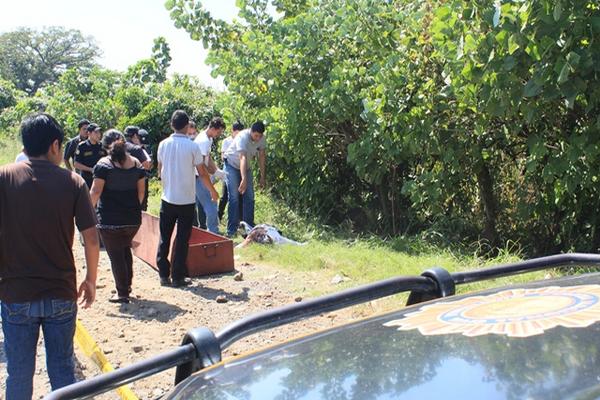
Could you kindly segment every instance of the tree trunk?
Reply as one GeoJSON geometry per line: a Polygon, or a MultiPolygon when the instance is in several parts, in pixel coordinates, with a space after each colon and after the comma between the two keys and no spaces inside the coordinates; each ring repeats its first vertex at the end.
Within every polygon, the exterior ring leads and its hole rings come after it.
{"type": "Polygon", "coordinates": [[[498,247],[498,236],[496,226],[498,211],[497,203],[494,190],[493,180],[488,167],[484,160],[481,160],[476,166],[476,173],[484,215],[484,221],[483,238],[487,240],[492,248],[498,247]]]}

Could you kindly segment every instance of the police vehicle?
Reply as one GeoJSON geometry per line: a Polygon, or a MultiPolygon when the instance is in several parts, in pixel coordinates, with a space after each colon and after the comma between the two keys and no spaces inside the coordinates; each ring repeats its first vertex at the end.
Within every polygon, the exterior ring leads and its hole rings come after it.
{"type": "Polygon", "coordinates": [[[177,367],[175,387],[163,399],[175,400],[186,399],[222,400],[237,399],[334,399],[338,400],[381,399],[599,399],[600,393],[600,273],[592,273],[455,295],[457,285],[556,267],[600,265],[600,255],[574,253],[546,257],[471,271],[450,273],[441,268],[433,268],[418,276],[397,277],[257,314],[238,321],[216,333],[200,328],[189,331],[179,348],[127,367],[61,389],[48,395],[47,399],[86,398],[173,367],[177,367]],[[249,354],[222,360],[222,351],[237,340],[254,333],[308,317],[402,292],[409,292],[408,306],[399,310],[310,335],[249,354]]]}

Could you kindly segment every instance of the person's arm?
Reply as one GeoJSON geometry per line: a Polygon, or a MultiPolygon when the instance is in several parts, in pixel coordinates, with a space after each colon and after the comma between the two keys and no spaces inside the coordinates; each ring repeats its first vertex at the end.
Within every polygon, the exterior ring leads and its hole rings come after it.
{"type": "Polygon", "coordinates": [[[262,190],[266,188],[266,151],[265,149],[261,149],[258,154],[259,162],[260,181],[259,184],[262,190]]]}
{"type": "Polygon", "coordinates": [[[145,180],[142,176],[137,182],[137,188],[138,198],[140,205],[143,203],[145,196],[145,180]]]}
{"type": "Polygon", "coordinates": [[[197,170],[200,178],[204,184],[206,188],[208,188],[209,191],[211,195],[211,200],[216,203],[219,199],[219,195],[217,191],[215,189],[211,181],[210,176],[204,164],[200,164],[196,166],[197,170]]]}
{"type": "Polygon", "coordinates": [[[78,296],[81,300],[80,305],[83,305],[83,308],[89,308],[95,300],[96,290],[97,269],[99,257],[99,241],[96,227],[91,227],[81,232],[84,240],[84,247],[86,263],[86,277],[79,287],[78,296]]]}
{"type": "Polygon", "coordinates": [[[160,160],[157,164],[157,176],[159,180],[161,177],[162,162],[161,164],[160,160]]]}
{"type": "Polygon", "coordinates": [[[207,163],[206,168],[208,173],[212,175],[213,174],[217,171],[218,168],[217,167],[213,159],[210,155],[207,156],[207,163]]]}
{"type": "Polygon", "coordinates": [[[93,172],[93,168],[86,166],[83,164],[77,161],[74,161],[74,166],[75,168],[81,170],[79,171],[91,172],[89,173],[93,172]]]}
{"type": "Polygon", "coordinates": [[[71,141],[68,141],[65,147],[64,156],[63,154],[63,159],[65,166],[68,170],[72,170],[73,168],[70,162],[70,158],[72,157],[71,150],[72,145],[71,141]]]}
{"type": "Polygon", "coordinates": [[[144,149],[140,146],[140,160],[142,168],[146,170],[146,171],[150,170],[152,166],[152,162],[150,157],[146,150],[144,149]]]}
{"type": "Polygon", "coordinates": [[[241,179],[240,184],[238,188],[238,190],[240,194],[244,194],[246,190],[247,186],[247,157],[246,152],[239,152],[240,162],[240,169],[241,179]]]}
{"type": "Polygon", "coordinates": [[[92,186],[90,190],[90,195],[93,207],[95,208],[102,193],[105,184],[105,180],[100,178],[95,177],[93,180],[92,186]]]}

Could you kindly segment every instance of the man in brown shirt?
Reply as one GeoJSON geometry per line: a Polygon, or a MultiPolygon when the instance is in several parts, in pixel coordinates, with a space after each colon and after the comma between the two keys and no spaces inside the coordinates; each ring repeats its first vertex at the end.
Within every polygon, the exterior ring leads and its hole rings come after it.
{"type": "Polygon", "coordinates": [[[84,309],[94,302],[99,250],[95,216],[86,184],[80,176],[59,166],[62,160],[61,147],[64,136],[63,130],[54,118],[47,114],[36,114],[23,120],[20,131],[25,151],[30,161],[10,164],[0,169],[0,293],[2,324],[7,365],[6,400],[31,399],[36,351],[40,326],[44,334],[48,373],[53,390],[75,382],[73,359],[73,340],[77,310],[77,298],[81,296],[84,309]],[[74,231],[74,221],[84,237],[87,275],[77,291],[75,266],[72,250],[74,231]]]}

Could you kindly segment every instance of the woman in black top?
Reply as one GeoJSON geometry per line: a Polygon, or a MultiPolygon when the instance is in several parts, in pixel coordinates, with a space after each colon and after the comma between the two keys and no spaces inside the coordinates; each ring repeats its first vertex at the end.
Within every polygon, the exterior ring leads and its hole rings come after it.
{"type": "Polygon", "coordinates": [[[105,133],[102,144],[109,150],[109,156],[102,158],[94,168],[94,179],[90,193],[93,204],[97,206],[98,228],[111,262],[111,266],[116,286],[117,292],[109,301],[120,303],[128,303],[131,290],[133,271],[133,261],[131,249],[131,243],[141,224],[141,205],[144,199],[145,181],[145,173],[139,161],[132,157],[126,150],[126,144],[123,136],[119,131],[112,129],[105,133]]]}

